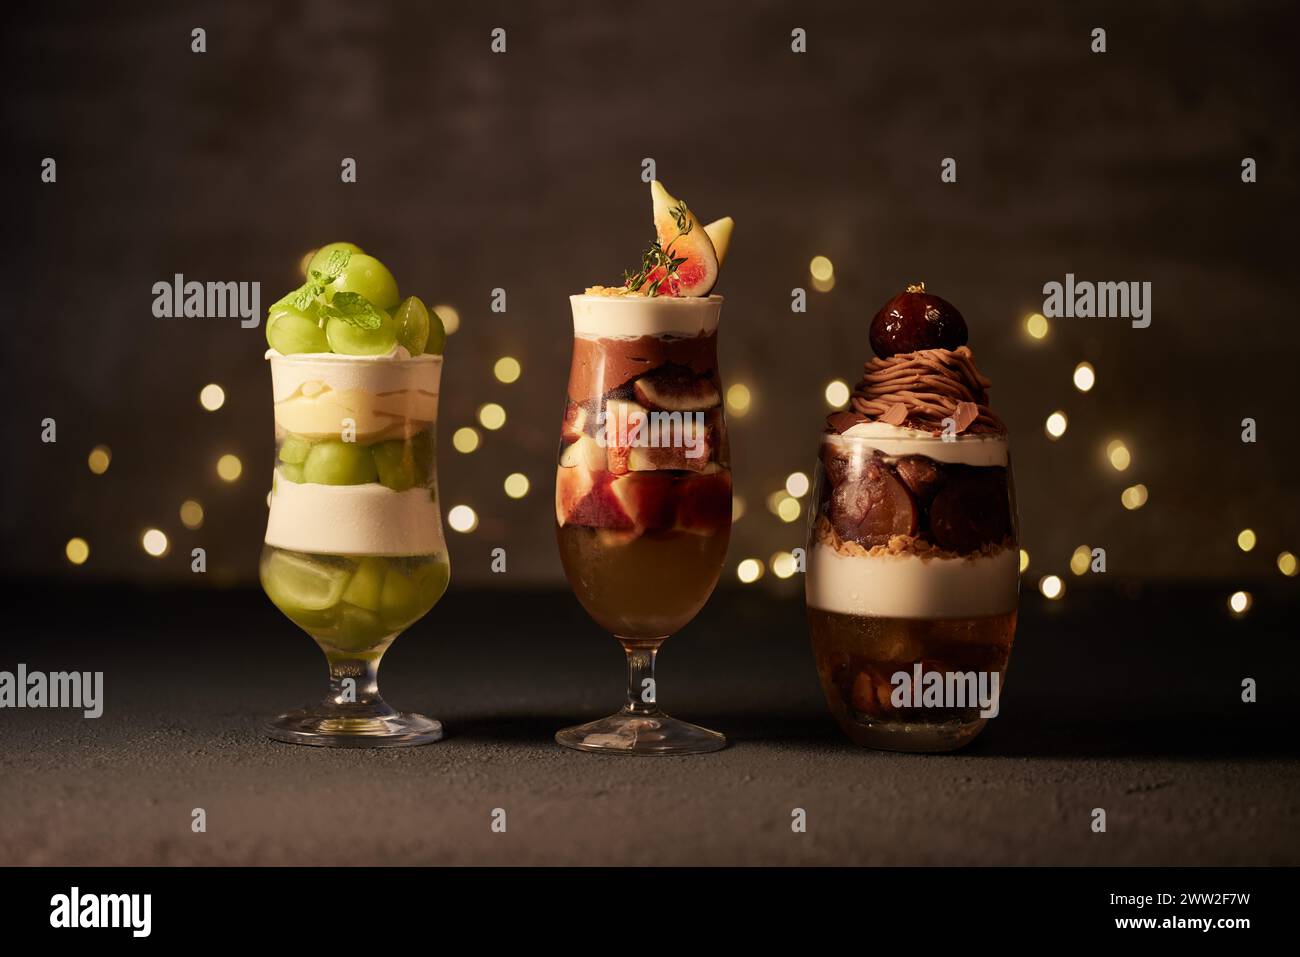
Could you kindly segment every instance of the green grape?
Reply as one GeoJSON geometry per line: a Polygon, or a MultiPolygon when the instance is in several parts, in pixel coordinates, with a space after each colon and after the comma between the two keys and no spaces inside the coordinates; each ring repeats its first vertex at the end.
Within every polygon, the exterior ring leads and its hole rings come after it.
{"type": "Polygon", "coordinates": [[[263,558],[260,569],[260,576],[264,589],[274,604],[287,614],[298,612],[318,612],[332,607],[340,601],[349,576],[346,568],[309,559],[302,555],[276,549],[263,558]]]}
{"type": "Polygon", "coordinates": [[[349,291],[356,292],[381,309],[391,310],[398,305],[400,298],[396,282],[390,271],[377,258],[361,253],[353,253],[342,273],[327,288],[327,298],[331,298],[337,292],[349,291]]]}
{"type": "Polygon", "coordinates": [[[429,564],[420,566],[413,570],[411,576],[419,590],[422,607],[432,608],[445,592],[449,583],[450,571],[449,563],[445,557],[434,556],[429,564]]]}
{"type": "Polygon", "coordinates": [[[278,457],[281,462],[301,466],[308,454],[313,443],[309,440],[297,435],[289,434],[283,439],[278,452],[278,457]]]}
{"type": "Polygon", "coordinates": [[[372,611],[378,611],[380,607],[380,598],[388,565],[383,558],[363,557],[342,596],[342,600],[352,605],[372,611]]]}
{"type": "Polygon", "coordinates": [[[429,335],[424,350],[425,354],[439,355],[443,354],[446,338],[446,332],[441,318],[436,311],[429,311],[430,324],[429,335]]]}
{"type": "Polygon", "coordinates": [[[427,309],[418,297],[410,296],[400,304],[394,314],[394,320],[398,342],[413,356],[421,355],[425,350],[430,334],[430,317],[427,309]]]}
{"type": "Polygon", "coordinates": [[[396,344],[395,326],[392,320],[385,314],[381,319],[381,326],[376,329],[362,329],[344,319],[336,317],[327,321],[324,334],[330,346],[335,353],[347,355],[383,355],[393,350],[396,344]]]}
{"type": "Polygon", "coordinates": [[[279,313],[268,323],[267,340],[271,347],[283,355],[306,353],[326,353],[331,351],[326,334],[320,327],[316,319],[292,306],[286,306],[284,311],[279,313]]]}
{"type": "Polygon", "coordinates": [[[409,439],[415,469],[416,483],[421,485],[432,484],[435,466],[435,453],[434,438],[431,430],[425,429],[416,433],[409,439]]]}
{"type": "Polygon", "coordinates": [[[369,450],[354,443],[347,443],[337,440],[324,440],[313,445],[303,464],[304,480],[309,483],[331,485],[353,485],[375,482],[377,478],[375,462],[369,450]]]}
{"type": "Polygon", "coordinates": [[[371,447],[377,469],[379,481],[387,487],[395,491],[404,491],[416,485],[416,463],[407,442],[400,440],[391,440],[378,443],[371,447]]]}
{"type": "Polygon", "coordinates": [[[358,653],[367,651],[392,634],[392,630],[385,627],[376,612],[344,603],[340,609],[337,629],[321,640],[336,650],[347,653],[358,653]]]}
{"type": "Polygon", "coordinates": [[[297,484],[302,484],[304,481],[304,470],[302,464],[286,463],[282,463],[279,467],[279,472],[288,480],[297,484]]]}
{"type": "Polygon", "coordinates": [[[363,252],[359,246],[348,242],[333,242],[321,246],[314,254],[308,264],[308,274],[312,270],[324,271],[332,253],[337,250],[347,250],[354,256],[363,252]]]}

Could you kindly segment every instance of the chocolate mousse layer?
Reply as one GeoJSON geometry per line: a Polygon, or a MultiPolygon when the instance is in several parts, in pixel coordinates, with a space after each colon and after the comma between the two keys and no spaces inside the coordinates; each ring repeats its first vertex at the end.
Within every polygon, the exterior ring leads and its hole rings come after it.
{"type": "Polygon", "coordinates": [[[597,400],[629,385],[633,380],[666,366],[670,370],[683,370],[688,374],[675,384],[685,388],[696,388],[687,381],[691,376],[710,383],[715,392],[720,388],[716,366],[716,332],[693,336],[648,335],[629,338],[615,337],[575,338],[568,390],[570,400],[579,404],[597,400]]]}

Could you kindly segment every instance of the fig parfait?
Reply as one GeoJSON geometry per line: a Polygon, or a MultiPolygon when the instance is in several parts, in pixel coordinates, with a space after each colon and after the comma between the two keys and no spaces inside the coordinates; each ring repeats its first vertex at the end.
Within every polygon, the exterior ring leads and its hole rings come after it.
{"type": "Polygon", "coordinates": [[[990,382],[976,368],[964,318],[952,304],[915,284],[885,304],[871,323],[869,338],[877,357],[867,362],[846,410],[830,414],[822,437],[809,528],[806,600],[816,666],[831,712],[849,737],[861,745],[896,750],[941,751],[964,746],[996,712],[1015,629],[1019,578],[1017,534],[1006,427],[989,406],[990,382]]]}
{"type": "Polygon", "coordinates": [[[558,734],[559,743],[585,750],[662,753],[712,750],[726,743],[721,735],[666,717],[643,693],[659,644],[694,618],[716,586],[728,546],[732,511],[732,486],[716,339],[723,297],[711,294],[732,235],[730,217],[704,225],[657,181],[651,184],[655,239],[620,286],[595,286],[571,297],[574,341],[561,434],[555,499],[558,548],[565,573],[578,599],[595,621],[622,641],[632,670],[628,704],[618,715],[558,734]]]}

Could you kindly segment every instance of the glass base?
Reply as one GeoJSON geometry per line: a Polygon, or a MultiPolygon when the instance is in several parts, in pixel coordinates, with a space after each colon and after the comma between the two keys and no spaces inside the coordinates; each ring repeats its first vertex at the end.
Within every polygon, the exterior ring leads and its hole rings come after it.
{"type": "Polygon", "coordinates": [[[441,721],[412,713],[399,713],[390,709],[378,713],[358,714],[336,709],[304,708],[279,716],[263,728],[270,738],[287,743],[323,747],[378,748],[414,746],[439,741],[444,736],[441,721]]]}
{"type": "Polygon", "coordinates": [[[878,750],[921,753],[949,752],[959,749],[970,743],[983,729],[987,721],[983,718],[972,721],[955,720],[951,721],[924,723],[893,721],[843,720],[839,722],[844,733],[857,745],[878,750]]]}
{"type": "Polygon", "coordinates": [[[623,711],[608,717],[582,725],[563,729],[555,734],[556,742],[568,748],[594,753],[643,755],[658,754],[693,754],[713,752],[723,748],[728,744],[724,735],[659,713],[636,714],[623,711]]]}

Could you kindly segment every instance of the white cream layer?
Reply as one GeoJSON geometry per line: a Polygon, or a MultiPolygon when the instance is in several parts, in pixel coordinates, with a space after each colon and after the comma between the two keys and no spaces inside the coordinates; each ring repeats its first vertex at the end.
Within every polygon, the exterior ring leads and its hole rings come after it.
{"type": "Polygon", "coordinates": [[[281,402],[308,386],[318,383],[337,391],[364,391],[376,394],[387,394],[402,391],[416,391],[438,395],[443,359],[442,355],[423,355],[412,358],[399,345],[395,352],[380,356],[347,356],[330,353],[282,355],[274,350],[268,350],[265,357],[271,361],[274,402],[281,402]]]}
{"type": "Polygon", "coordinates": [[[840,436],[829,432],[824,441],[850,449],[876,450],[887,457],[898,457],[908,455],[922,455],[938,462],[979,466],[1006,466],[1008,462],[1008,444],[1006,435],[958,435],[945,439],[927,432],[896,426],[880,422],[862,422],[853,426],[840,436]]]}
{"type": "Polygon", "coordinates": [[[575,336],[589,338],[631,338],[649,335],[667,335],[694,336],[713,333],[718,327],[723,296],[693,297],[603,296],[582,294],[570,296],[575,336]]]}
{"type": "Polygon", "coordinates": [[[446,551],[439,508],[427,488],[414,488],[398,492],[377,483],[343,486],[291,482],[277,474],[271,499],[265,543],[294,551],[338,555],[414,556],[446,551]]]}
{"type": "Polygon", "coordinates": [[[845,556],[824,543],[816,543],[809,556],[806,577],[806,603],[811,607],[844,614],[901,618],[951,618],[984,617],[1007,613],[1016,609],[1019,580],[1018,550],[1005,548],[992,555],[975,558],[924,558],[914,555],[845,556]]]}

